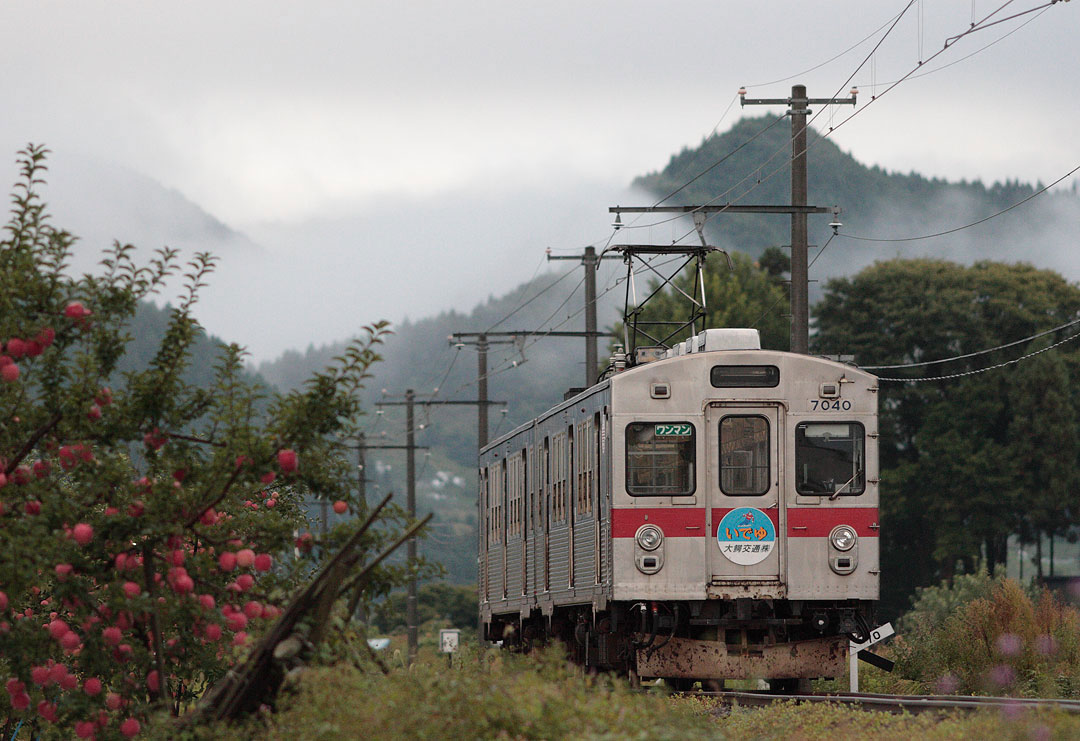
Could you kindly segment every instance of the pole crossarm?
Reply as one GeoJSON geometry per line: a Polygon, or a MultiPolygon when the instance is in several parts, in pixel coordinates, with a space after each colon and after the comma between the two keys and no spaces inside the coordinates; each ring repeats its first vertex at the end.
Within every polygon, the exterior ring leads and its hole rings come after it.
{"type": "Polygon", "coordinates": [[[710,214],[733,213],[778,214],[779,215],[831,213],[835,208],[803,205],[742,205],[741,204],[723,204],[672,206],[642,206],[628,207],[616,206],[608,208],[610,213],[703,213],[710,214]]]}
{"type": "MultiPolygon", "coordinates": [[[[481,402],[478,400],[431,400],[427,401],[418,401],[414,402],[415,406],[466,405],[475,405],[481,402]]],[[[376,403],[376,406],[406,406],[409,402],[401,401],[381,401],[376,403]]],[[[509,402],[503,401],[490,401],[486,400],[482,402],[489,405],[498,405],[507,406],[509,402]]]]}
{"type": "MultiPolygon", "coordinates": [[[[490,337],[510,337],[515,338],[535,336],[546,337],[579,337],[604,336],[608,333],[597,331],[592,332],[584,331],[557,331],[535,330],[520,330],[518,331],[508,331],[477,333],[454,333],[448,338],[452,341],[456,339],[460,340],[471,337],[485,336],[490,337]]],[[[513,341],[488,341],[488,344],[513,344],[513,341]]]]}
{"type": "Polygon", "coordinates": [[[608,248],[611,251],[634,256],[641,254],[654,255],[670,255],[674,254],[685,255],[690,259],[699,255],[704,255],[715,252],[723,252],[721,248],[710,246],[655,245],[651,244],[625,244],[623,245],[614,245],[608,248]]]}
{"type": "Polygon", "coordinates": [[[771,99],[765,98],[754,99],[741,97],[741,106],[752,105],[790,105],[800,102],[804,104],[823,105],[845,104],[856,105],[857,100],[857,96],[852,96],[848,98],[805,98],[801,99],[793,98],[775,98],[771,99]]]}

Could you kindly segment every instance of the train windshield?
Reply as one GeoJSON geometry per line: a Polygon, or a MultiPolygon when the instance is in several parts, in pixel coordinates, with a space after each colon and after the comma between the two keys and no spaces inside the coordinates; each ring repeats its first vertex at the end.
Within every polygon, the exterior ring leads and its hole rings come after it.
{"type": "Polygon", "coordinates": [[[865,435],[863,426],[858,423],[814,423],[804,422],[796,426],[795,441],[796,489],[799,494],[836,496],[861,494],[865,489],[865,435]]]}
{"type": "Polygon", "coordinates": [[[634,496],[686,496],[695,492],[695,427],[687,422],[665,423],[630,423],[626,429],[626,485],[628,493],[634,496]]]}

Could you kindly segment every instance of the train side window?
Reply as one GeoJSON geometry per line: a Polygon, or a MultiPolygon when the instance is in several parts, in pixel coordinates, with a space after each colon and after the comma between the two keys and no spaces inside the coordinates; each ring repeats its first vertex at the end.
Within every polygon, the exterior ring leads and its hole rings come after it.
{"type": "Polygon", "coordinates": [[[865,430],[861,423],[804,422],[796,426],[795,443],[796,492],[806,495],[850,496],[862,494],[865,490],[865,430]]]}
{"type": "Polygon", "coordinates": [[[734,496],[758,496],[768,493],[771,486],[769,423],[765,417],[753,415],[725,416],[719,424],[720,458],[720,488],[724,494],[734,496]]]}
{"type": "Polygon", "coordinates": [[[687,422],[663,423],[640,422],[629,424],[626,429],[626,491],[633,496],[691,496],[696,489],[695,460],[695,431],[693,425],[687,422]]]}

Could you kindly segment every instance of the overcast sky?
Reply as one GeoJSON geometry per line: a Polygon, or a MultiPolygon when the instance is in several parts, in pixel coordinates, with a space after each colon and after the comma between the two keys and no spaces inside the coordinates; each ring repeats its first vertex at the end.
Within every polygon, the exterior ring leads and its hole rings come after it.
{"type": "MultiPolygon", "coordinates": [[[[177,190],[228,225],[253,233],[314,218],[342,218],[386,203],[466,203],[468,193],[581,193],[586,184],[613,196],[635,176],[664,166],[671,154],[745,115],[734,100],[740,84],[754,97],[787,97],[793,82],[805,83],[814,98],[847,92],[847,80],[906,2],[835,0],[825,3],[777,1],[462,2],[228,1],[37,1],[0,4],[1,162],[29,140],[123,165],[177,190]]],[[[835,131],[834,141],[865,163],[953,179],[1051,181],[1080,163],[1076,124],[1080,120],[1079,3],[1061,3],[963,38],[901,85],[869,106],[870,97],[942,49],[944,42],[999,7],[1005,0],[915,1],[869,63],[852,80],[860,88],[858,115],[835,131]]],[[[850,107],[822,113],[815,126],[835,125],[852,113],[850,107]]],[[[996,19],[1034,8],[1041,0],[1014,0],[996,19]]],[[[593,205],[601,229],[607,221],[605,193],[593,205]]],[[[602,235],[581,233],[581,245],[602,235]]]]}

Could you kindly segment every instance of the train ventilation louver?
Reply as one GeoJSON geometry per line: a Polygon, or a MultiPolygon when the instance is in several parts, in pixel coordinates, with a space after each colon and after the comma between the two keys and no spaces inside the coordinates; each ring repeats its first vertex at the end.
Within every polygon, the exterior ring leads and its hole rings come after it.
{"type": "Polygon", "coordinates": [[[714,328],[705,330],[701,333],[693,336],[684,342],[676,345],[664,354],[665,359],[686,354],[706,352],[742,350],[761,350],[759,330],[744,328],[714,328]]]}

